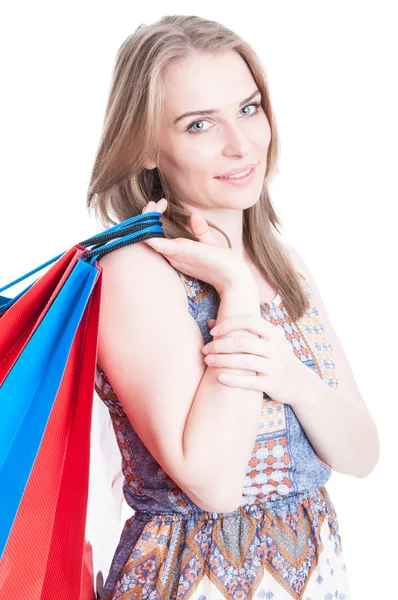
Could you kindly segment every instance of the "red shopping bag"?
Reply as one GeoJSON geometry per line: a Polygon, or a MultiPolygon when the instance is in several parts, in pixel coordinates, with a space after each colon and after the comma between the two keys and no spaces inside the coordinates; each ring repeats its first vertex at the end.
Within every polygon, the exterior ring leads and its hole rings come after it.
{"type": "Polygon", "coordinates": [[[0,296],[0,594],[1,600],[15,600],[20,597],[32,600],[95,600],[91,548],[85,539],[85,532],[89,477],[91,420],[97,350],[102,274],[98,257],[116,248],[148,238],[164,236],[161,225],[147,225],[160,217],[160,213],[147,213],[127,221],[72,248],[61,256],[46,273],[12,302],[0,296]],[[83,244],[91,245],[94,241],[99,242],[89,253],[83,244]],[[112,235],[119,239],[104,246],[103,242],[112,239],[112,235]]]}
{"type": "MultiPolygon", "coordinates": [[[[93,389],[95,371],[102,269],[98,264],[98,277],[72,344],[63,377],[17,514],[7,542],[6,551],[0,562],[0,590],[3,598],[13,600],[23,595],[28,598],[44,600],[67,598],[81,599],[80,589],[81,585],[90,452],[89,443],[93,389]]],[[[14,306],[14,310],[6,312],[0,321],[0,353],[4,358],[0,366],[0,382],[1,384],[18,357],[18,353],[27,343],[46,314],[49,306],[84,249],[74,248],[52,267],[14,306]],[[10,348],[4,348],[8,340],[10,348]]],[[[91,597],[87,595],[87,600],[94,598],[94,588],[91,597]]]]}

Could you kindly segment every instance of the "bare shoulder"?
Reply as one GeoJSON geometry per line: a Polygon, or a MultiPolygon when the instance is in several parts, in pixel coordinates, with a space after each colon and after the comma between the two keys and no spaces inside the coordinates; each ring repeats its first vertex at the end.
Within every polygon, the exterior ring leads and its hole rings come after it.
{"type": "Polygon", "coordinates": [[[109,253],[105,255],[101,258],[99,263],[103,271],[103,277],[109,279],[115,277],[119,282],[124,275],[127,279],[126,283],[130,280],[135,273],[145,275],[145,279],[152,279],[155,286],[157,281],[159,293],[161,289],[167,289],[172,295],[178,294],[188,310],[188,305],[185,290],[177,273],[164,256],[143,242],[139,242],[124,247],[109,253]]]}
{"type": "Polygon", "coordinates": [[[159,270],[163,273],[168,273],[170,279],[178,281],[179,277],[171,265],[163,255],[152,248],[147,244],[143,242],[131,244],[118,249],[103,256],[100,260],[101,267],[109,269],[118,268],[138,268],[143,265],[153,271],[159,270]]]}
{"type": "Polygon", "coordinates": [[[351,399],[359,406],[368,410],[359,390],[347,357],[339,338],[332,324],[328,314],[319,288],[313,276],[304,260],[297,250],[291,245],[285,244],[285,248],[287,249],[294,267],[307,281],[311,289],[313,296],[313,300],[319,312],[319,317],[324,329],[327,338],[332,347],[332,352],[336,367],[336,373],[339,384],[339,389],[343,390],[349,394],[351,399]]]}

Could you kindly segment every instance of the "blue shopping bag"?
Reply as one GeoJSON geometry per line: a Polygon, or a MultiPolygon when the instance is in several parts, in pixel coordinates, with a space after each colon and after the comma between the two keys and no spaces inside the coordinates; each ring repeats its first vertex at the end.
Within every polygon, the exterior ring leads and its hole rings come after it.
{"type": "Polygon", "coordinates": [[[50,269],[13,298],[0,295],[0,596],[6,598],[16,598],[20,592],[20,567],[24,564],[24,596],[32,600],[53,600],[54,596],[71,600],[81,600],[84,551],[84,527],[87,507],[90,421],[94,387],[102,270],[98,261],[103,255],[123,246],[153,237],[165,237],[159,220],[161,213],[152,212],[136,216],[84,241],[2,288],[0,293],[50,265],[50,269]],[[25,561],[26,543],[29,547],[30,561],[25,561]],[[73,545],[69,543],[71,527],[73,532],[73,545]]]}

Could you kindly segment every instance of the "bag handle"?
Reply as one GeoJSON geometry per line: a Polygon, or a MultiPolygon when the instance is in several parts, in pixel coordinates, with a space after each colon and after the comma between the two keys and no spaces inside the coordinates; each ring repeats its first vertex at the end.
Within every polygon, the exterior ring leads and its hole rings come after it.
{"type": "MultiPolygon", "coordinates": [[[[106,254],[116,249],[130,244],[139,242],[152,237],[165,237],[160,220],[162,213],[154,211],[137,215],[122,222],[77,244],[85,247],[94,246],[87,254],[82,256],[80,260],[84,260],[92,264],[106,254]],[[114,240],[114,243],[103,245],[110,240],[114,240]]],[[[0,293],[10,288],[53,263],[66,253],[65,251],[36,268],[13,281],[0,289],[0,293]]],[[[15,302],[36,283],[37,279],[16,296],[12,298],[0,295],[0,316],[15,302]]]]}
{"type": "MultiPolygon", "coordinates": [[[[99,234],[101,241],[97,244],[85,255],[81,259],[92,264],[106,254],[116,249],[154,237],[165,237],[162,226],[157,215],[161,216],[161,213],[148,213],[138,216],[143,217],[153,216],[138,223],[136,222],[114,232],[117,234],[121,232],[124,234],[114,239],[115,235],[109,235],[108,231],[103,234],[99,234]],[[110,243],[104,245],[103,242],[111,239],[110,243]],[[146,227],[142,227],[143,224],[150,225],[146,227]]],[[[98,239],[98,235],[82,243],[82,245],[91,244],[92,240],[98,239]]]]}

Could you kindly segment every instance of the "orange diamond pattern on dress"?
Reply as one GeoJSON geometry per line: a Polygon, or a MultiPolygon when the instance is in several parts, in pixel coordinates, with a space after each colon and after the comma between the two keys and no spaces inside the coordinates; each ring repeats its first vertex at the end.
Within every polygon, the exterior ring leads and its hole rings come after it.
{"type": "Polygon", "coordinates": [[[262,439],[258,436],[252,452],[252,457],[249,461],[244,482],[242,491],[243,495],[242,500],[242,505],[251,504],[258,500],[267,502],[282,498],[291,492],[293,485],[289,475],[291,460],[287,450],[287,439],[285,435],[268,439],[262,439]]]}
{"type": "MultiPolygon", "coordinates": [[[[286,311],[282,303],[272,310],[272,312],[269,312],[261,305],[261,315],[269,322],[275,326],[280,327],[285,330],[285,336],[292,346],[292,350],[298,359],[304,361],[308,360],[310,356],[309,352],[304,340],[301,335],[295,322],[290,317],[286,311]]],[[[299,319],[297,323],[301,323],[299,319]]]]}
{"type": "Polygon", "coordinates": [[[265,433],[277,432],[286,429],[286,421],[284,407],[283,403],[271,399],[269,400],[264,400],[263,405],[262,411],[260,419],[259,428],[261,433],[265,433]]]}

